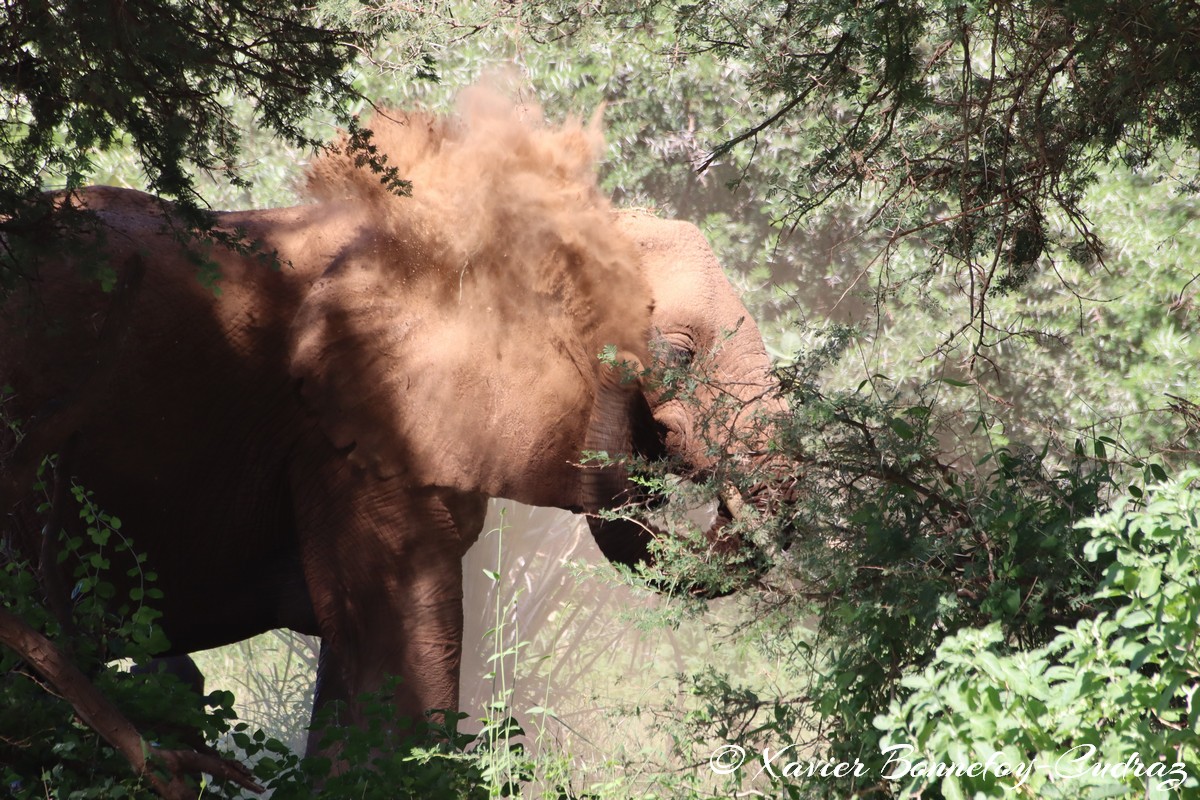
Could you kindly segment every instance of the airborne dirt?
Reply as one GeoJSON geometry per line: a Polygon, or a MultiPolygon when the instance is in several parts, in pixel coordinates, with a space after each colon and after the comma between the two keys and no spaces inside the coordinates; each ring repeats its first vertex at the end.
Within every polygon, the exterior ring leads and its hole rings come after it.
{"type": "MultiPolygon", "coordinates": [[[[495,91],[477,87],[461,94],[457,114],[445,118],[422,112],[380,112],[368,121],[378,151],[412,186],[411,198],[391,193],[346,143],[314,161],[307,178],[307,193],[362,234],[311,292],[297,317],[293,367],[316,406],[353,397],[360,418],[372,420],[352,430],[327,430],[339,446],[357,442],[355,456],[387,473],[392,467],[381,454],[401,452],[404,465],[471,463],[502,453],[508,463],[538,464],[572,447],[588,414],[600,363],[596,357],[607,345],[645,360],[652,298],[636,247],[620,231],[610,203],[598,190],[595,165],[603,143],[597,122],[549,125],[535,107],[520,106],[495,91]],[[388,359],[388,375],[371,387],[340,386],[341,377],[322,370],[321,364],[340,363],[343,375],[380,374],[379,368],[357,362],[371,353],[388,359]],[[419,441],[444,443],[438,453],[409,446],[419,441]],[[480,435],[462,437],[463,423],[480,435]],[[539,453],[526,451],[540,440],[539,453]]],[[[473,484],[504,497],[507,464],[482,464],[473,484]]],[[[458,476],[428,475],[430,482],[445,485],[458,476]]],[[[562,469],[546,462],[547,475],[562,469]]]]}
{"type": "Polygon", "coordinates": [[[412,186],[411,199],[389,191],[372,171],[362,168],[360,155],[344,146],[317,159],[308,170],[306,189],[311,198],[326,202],[357,199],[379,228],[398,242],[411,257],[381,266],[401,274],[439,272],[441,284],[451,297],[463,298],[464,287],[473,280],[500,304],[505,296],[529,308],[531,296],[550,294],[600,341],[640,347],[648,328],[650,292],[641,275],[637,253],[616,229],[609,200],[598,191],[595,166],[604,146],[598,118],[587,124],[571,118],[559,127],[546,124],[537,106],[519,105],[491,88],[473,87],[459,95],[457,116],[443,117],[421,112],[379,112],[369,122],[373,144],[412,186]]]}

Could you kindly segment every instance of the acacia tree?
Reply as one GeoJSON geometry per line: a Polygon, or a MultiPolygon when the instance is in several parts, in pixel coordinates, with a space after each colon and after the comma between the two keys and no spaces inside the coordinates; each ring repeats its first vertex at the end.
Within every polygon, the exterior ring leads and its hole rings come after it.
{"type": "Polygon", "coordinates": [[[241,133],[233,114],[235,100],[250,101],[259,123],[299,147],[320,146],[302,125],[316,107],[338,111],[355,95],[348,69],[361,50],[368,48],[379,32],[334,24],[315,6],[279,0],[175,3],[168,0],[134,0],[122,3],[94,3],[71,0],[5,0],[0,9],[0,285],[9,285],[28,268],[27,239],[45,245],[44,225],[49,206],[43,189],[73,189],[87,182],[95,155],[114,148],[132,148],[138,155],[148,191],[175,201],[188,222],[203,223],[198,211],[203,203],[194,183],[197,170],[218,173],[233,184],[246,182],[238,162],[241,133]]]}
{"type": "Polygon", "coordinates": [[[1065,256],[1087,261],[1104,258],[1102,237],[1089,225],[1085,193],[1099,173],[1118,160],[1136,168],[1173,158],[1181,192],[1195,192],[1200,142],[1200,9],[1168,0],[989,0],[938,3],[853,1],[680,3],[669,0],[628,0],[595,8],[553,1],[521,4],[525,23],[536,35],[553,36],[593,21],[609,28],[670,29],[669,59],[703,56],[743,63],[757,106],[757,117],[716,144],[698,166],[702,171],[733,156],[751,158],[786,141],[791,149],[766,188],[787,198],[782,223],[794,225],[821,204],[868,191],[874,211],[868,224],[886,231],[888,252],[905,240],[957,272],[970,320],[947,338],[970,335],[979,354],[1018,331],[989,313],[988,298],[1018,288],[1065,256]]]}

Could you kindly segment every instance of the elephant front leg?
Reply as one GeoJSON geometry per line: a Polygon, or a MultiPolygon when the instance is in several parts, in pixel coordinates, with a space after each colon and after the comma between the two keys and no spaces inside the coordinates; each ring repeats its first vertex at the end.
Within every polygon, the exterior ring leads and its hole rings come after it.
{"type": "Polygon", "coordinates": [[[427,721],[440,721],[440,712],[456,709],[458,702],[463,620],[460,558],[456,563],[438,571],[436,581],[430,573],[404,587],[400,578],[387,597],[367,601],[368,609],[356,603],[338,603],[321,625],[323,633],[314,703],[314,722],[325,721],[325,727],[310,730],[307,751],[334,755],[340,750],[338,728],[347,726],[368,727],[371,723],[361,695],[388,690],[385,699],[393,705],[394,721],[375,720],[391,737],[375,746],[390,750],[402,745],[406,739],[424,739],[427,721]]]}
{"type": "MultiPolygon", "coordinates": [[[[334,705],[332,721],[336,726],[367,726],[360,694],[382,690],[392,675],[400,680],[389,692],[398,721],[389,727],[397,740],[421,733],[428,714],[457,707],[462,640],[462,556],[479,529],[485,501],[481,498],[451,498],[441,492],[407,490],[391,481],[364,478],[349,468],[323,480],[307,494],[297,492],[302,559],[322,641],[314,714],[334,705]]],[[[337,731],[311,732],[307,750],[328,753],[337,751],[337,731]]]]}

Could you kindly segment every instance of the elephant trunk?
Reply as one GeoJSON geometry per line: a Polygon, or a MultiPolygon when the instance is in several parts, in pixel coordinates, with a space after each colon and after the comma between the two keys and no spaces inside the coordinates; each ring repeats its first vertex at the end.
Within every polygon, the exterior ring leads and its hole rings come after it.
{"type": "MultiPolygon", "coordinates": [[[[627,518],[605,519],[600,512],[644,500],[637,485],[628,478],[627,459],[634,454],[652,460],[667,455],[666,429],[658,423],[639,382],[631,376],[641,371],[637,358],[625,355],[623,364],[601,369],[584,442],[584,451],[607,453],[607,460],[585,464],[581,476],[581,504],[586,514],[594,540],[607,559],[631,567],[652,561],[651,542],[664,531],[656,524],[654,512],[645,507],[639,519],[627,518]]],[[[730,523],[744,516],[755,514],[761,499],[755,491],[746,497],[730,482],[725,482],[718,489],[704,536],[708,553],[721,557],[742,553],[751,546],[738,535],[731,533],[730,523]]],[[[684,579],[684,583],[658,587],[666,591],[682,590],[703,597],[718,597],[733,591],[732,587],[719,590],[709,586],[691,585],[684,579]]],[[[702,529],[706,524],[696,519],[702,529]]]]}
{"type": "Polygon", "coordinates": [[[623,354],[616,367],[603,367],[600,372],[595,399],[584,442],[585,451],[608,453],[608,461],[584,464],[581,480],[581,501],[595,541],[607,559],[632,567],[649,559],[649,546],[653,536],[649,529],[635,521],[624,519],[604,519],[597,515],[600,511],[617,507],[633,499],[633,487],[623,460],[634,453],[639,428],[653,428],[653,417],[637,382],[631,375],[641,371],[636,357],[623,354]]]}
{"type": "MultiPolygon", "coordinates": [[[[581,501],[594,539],[606,559],[631,567],[652,561],[650,545],[658,531],[651,519],[641,520],[627,518],[605,519],[600,512],[636,502],[640,499],[637,485],[630,481],[626,461],[631,454],[653,459],[666,455],[662,433],[638,381],[631,377],[641,370],[636,358],[625,355],[623,365],[602,369],[584,443],[585,451],[608,453],[604,462],[584,464],[581,479],[581,501]]],[[[723,535],[723,529],[742,510],[743,504],[734,487],[728,485],[720,495],[718,509],[705,535],[715,552],[739,549],[745,545],[739,540],[723,535]]],[[[707,590],[689,590],[708,595],[707,590]]]]}

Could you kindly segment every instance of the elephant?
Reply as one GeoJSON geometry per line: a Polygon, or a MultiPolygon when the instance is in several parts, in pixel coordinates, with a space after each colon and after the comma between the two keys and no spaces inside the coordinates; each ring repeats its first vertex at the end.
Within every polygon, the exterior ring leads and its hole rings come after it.
{"type": "MultiPolygon", "coordinates": [[[[597,187],[598,131],[578,121],[551,126],[534,113],[485,98],[445,117],[423,112],[381,114],[372,121],[373,144],[411,185],[410,197],[396,192],[346,143],[316,156],[306,172],[307,201],[294,207],[214,213],[211,233],[189,231],[169,203],[137,190],[95,186],[54,195],[56,211],[86,221],[73,254],[47,246],[32,278],[7,296],[0,329],[0,386],[11,387],[2,414],[26,422],[22,441],[5,447],[3,484],[16,519],[30,519],[32,471],[41,455],[70,447],[60,463],[115,516],[157,574],[163,627],[174,655],[219,646],[280,626],[322,636],[315,707],[344,701],[344,724],[362,721],[355,698],[397,674],[394,705],[408,719],[456,706],[463,620],[461,558],[479,533],[488,497],[588,513],[597,542],[607,558],[629,565],[647,559],[651,528],[598,516],[630,493],[623,464],[586,462],[585,452],[670,457],[700,472],[715,465],[699,434],[704,410],[722,398],[736,401],[725,423],[748,434],[739,457],[752,458],[766,446],[757,419],[781,410],[762,337],[697,227],[639,211],[616,211],[597,187]],[[706,358],[710,377],[693,404],[650,385],[655,368],[706,358]],[[109,270],[118,288],[106,294],[90,275],[109,270]],[[197,279],[206,266],[216,274],[215,286],[197,279]]],[[[725,504],[709,535],[714,547],[737,547],[718,531],[730,515],[725,504]]]]}

